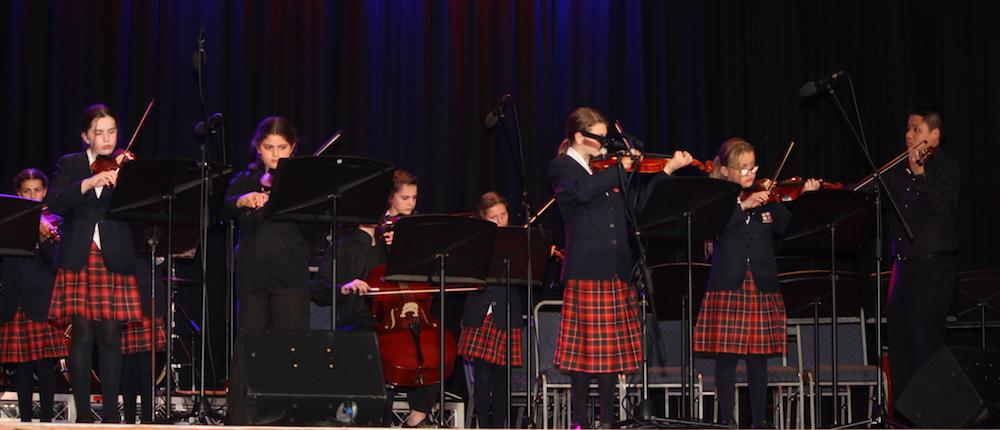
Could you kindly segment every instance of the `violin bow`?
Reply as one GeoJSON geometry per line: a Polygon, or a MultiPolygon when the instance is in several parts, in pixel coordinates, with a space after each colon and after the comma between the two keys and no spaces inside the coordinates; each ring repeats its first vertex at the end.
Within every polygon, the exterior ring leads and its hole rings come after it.
{"type": "Polygon", "coordinates": [[[787,161],[791,151],[794,146],[795,142],[795,138],[792,138],[789,145],[786,150],[781,161],[778,166],[767,189],[769,193],[771,189],[777,182],[777,178],[784,166],[787,161]]]}
{"type": "Polygon", "coordinates": [[[135,140],[137,136],[144,124],[155,102],[155,97],[149,103],[141,119],[130,140],[129,143],[125,149],[126,154],[129,151],[135,140]]]}

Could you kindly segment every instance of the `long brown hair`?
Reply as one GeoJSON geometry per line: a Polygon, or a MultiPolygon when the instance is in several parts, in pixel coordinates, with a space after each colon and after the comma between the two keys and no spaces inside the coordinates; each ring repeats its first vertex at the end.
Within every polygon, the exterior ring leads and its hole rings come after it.
{"type": "Polygon", "coordinates": [[[566,136],[560,144],[557,151],[557,157],[564,155],[572,144],[576,132],[585,131],[590,127],[596,124],[602,123],[607,124],[606,118],[597,110],[589,107],[580,107],[573,111],[566,120],[566,136]]]}

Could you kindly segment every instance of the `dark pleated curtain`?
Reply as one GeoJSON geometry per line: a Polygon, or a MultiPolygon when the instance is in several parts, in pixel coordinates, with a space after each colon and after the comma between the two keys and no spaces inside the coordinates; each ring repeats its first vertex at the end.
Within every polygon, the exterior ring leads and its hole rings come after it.
{"type": "MultiPolygon", "coordinates": [[[[286,116],[298,127],[302,141],[298,153],[308,155],[340,129],[345,134],[337,153],[390,161],[420,177],[419,211],[426,213],[468,212],[483,191],[499,190],[517,211],[522,188],[517,166],[517,143],[522,144],[530,202],[537,208],[552,194],[545,169],[563,135],[565,117],[577,106],[594,106],[645,142],[646,152],[664,153],[684,148],[700,159],[710,159],[722,141],[737,135],[756,145],[763,176],[772,173],[791,138],[798,141],[783,174],[851,183],[868,174],[863,155],[830,95],[801,100],[796,93],[803,83],[842,69],[850,75],[837,81],[836,97],[863,134],[876,166],[903,152],[906,110],[919,102],[939,106],[948,116],[944,147],[963,163],[959,270],[998,268],[1000,228],[993,220],[1000,203],[982,193],[1000,157],[997,143],[1000,60],[1000,3],[984,1],[612,1],[608,0],[490,1],[155,1],[48,1],[10,0],[0,3],[0,95],[4,156],[0,158],[0,180],[32,166],[51,173],[60,154],[80,150],[79,115],[89,104],[106,103],[119,113],[122,141],[129,139],[148,101],[156,97],[156,105],[133,150],[138,156],[200,158],[201,146],[193,126],[208,114],[222,112],[226,139],[213,156],[242,170],[251,159],[248,142],[256,124],[266,116],[286,116]],[[205,41],[204,101],[192,59],[202,23],[205,41]],[[513,96],[498,127],[487,131],[483,118],[506,92],[513,96]]],[[[559,222],[553,212],[542,224],[558,231],[559,222]]]]}

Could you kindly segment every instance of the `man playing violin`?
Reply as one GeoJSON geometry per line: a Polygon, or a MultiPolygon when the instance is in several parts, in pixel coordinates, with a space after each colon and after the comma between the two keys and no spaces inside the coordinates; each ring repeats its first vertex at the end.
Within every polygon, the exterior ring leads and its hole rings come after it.
{"type": "Polygon", "coordinates": [[[905,139],[908,155],[906,168],[896,168],[885,176],[889,192],[898,206],[904,220],[909,224],[914,236],[912,240],[906,236],[897,216],[890,216],[892,251],[894,258],[887,308],[887,342],[889,349],[893,398],[898,398],[919,368],[944,344],[946,335],[946,318],[955,285],[956,272],[952,256],[958,250],[957,213],[960,179],[960,172],[957,161],[939,148],[943,132],[943,119],[939,111],[927,106],[919,106],[912,109],[908,117],[905,139]],[[927,155],[932,148],[935,152],[932,158],[927,155]]]}

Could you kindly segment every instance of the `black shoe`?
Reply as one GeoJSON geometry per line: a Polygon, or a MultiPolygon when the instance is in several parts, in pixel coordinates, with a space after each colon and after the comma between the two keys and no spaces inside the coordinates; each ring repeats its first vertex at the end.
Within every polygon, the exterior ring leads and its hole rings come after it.
{"type": "Polygon", "coordinates": [[[722,420],[717,423],[721,426],[723,426],[726,428],[735,429],[739,428],[738,423],[734,420],[722,420]]]}
{"type": "Polygon", "coordinates": [[[761,421],[753,424],[752,428],[755,429],[775,429],[774,424],[767,420],[763,420],[761,421]]]}
{"type": "Polygon", "coordinates": [[[416,425],[408,425],[407,421],[403,421],[402,426],[404,428],[423,428],[438,427],[429,417],[426,417],[416,425]]]}

